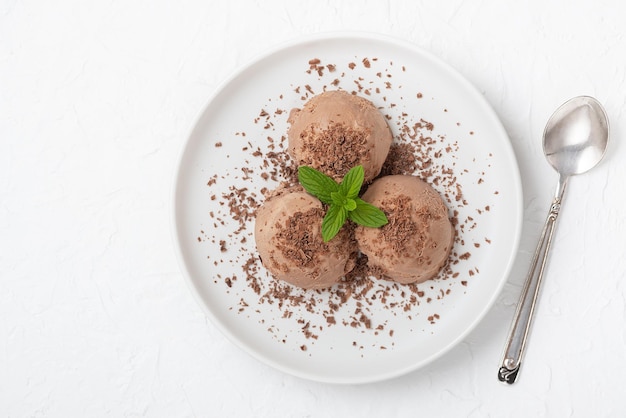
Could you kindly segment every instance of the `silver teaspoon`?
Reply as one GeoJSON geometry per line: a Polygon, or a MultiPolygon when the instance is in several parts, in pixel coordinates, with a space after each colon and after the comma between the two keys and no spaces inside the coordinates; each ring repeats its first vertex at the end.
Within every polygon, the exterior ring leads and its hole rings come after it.
{"type": "Polygon", "coordinates": [[[581,96],[571,99],[560,106],[548,120],[543,137],[543,148],[545,157],[559,175],[555,196],[550,207],[518,304],[509,333],[498,375],[500,381],[511,384],[516,381],[526,345],[535,307],[555,228],[569,176],[583,173],[594,167],[602,160],[608,144],[609,132],[608,118],[602,105],[593,97],[581,96]]]}

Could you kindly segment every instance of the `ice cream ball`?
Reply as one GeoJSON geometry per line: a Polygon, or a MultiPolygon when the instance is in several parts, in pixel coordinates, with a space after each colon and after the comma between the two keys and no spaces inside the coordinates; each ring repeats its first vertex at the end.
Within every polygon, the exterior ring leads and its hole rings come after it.
{"type": "Polygon", "coordinates": [[[335,90],[322,93],[313,97],[300,109],[293,109],[289,115],[288,144],[288,152],[298,166],[310,166],[328,175],[339,182],[351,168],[362,164],[365,174],[365,182],[370,181],[379,174],[390,148],[392,141],[392,134],[385,118],[372,102],[362,97],[340,90],[335,90]]]}
{"type": "Polygon", "coordinates": [[[355,267],[358,252],[352,230],[345,227],[330,241],[324,243],[321,232],[321,224],[325,213],[320,201],[307,193],[300,187],[278,189],[258,208],[255,223],[255,242],[263,265],[276,278],[305,289],[320,289],[330,287],[338,282],[355,267]]]}
{"type": "Polygon", "coordinates": [[[440,195],[429,185],[417,177],[406,175],[393,175],[379,178],[372,183],[362,197],[366,201],[381,209],[387,216],[389,223],[379,228],[372,228],[359,226],[354,230],[360,251],[368,257],[368,264],[380,270],[383,276],[400,283],[420,283],[435,277],[446,263],[453,244],[455,232],[448,215],[448,210],[440,195]]]}

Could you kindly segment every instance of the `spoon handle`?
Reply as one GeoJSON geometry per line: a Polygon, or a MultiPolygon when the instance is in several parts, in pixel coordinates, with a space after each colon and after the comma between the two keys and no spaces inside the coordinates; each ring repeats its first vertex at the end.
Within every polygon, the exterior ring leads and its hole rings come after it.
{"type": "Polygon", "coordinates": [[[516,381],[520,368],[529,333],[543,275],[547,261],[557,220],[559,213],[565,188],[566,178],[561,178],[558,186],[556,195],[552,203],[540,237],[539,243],[535,251],[512,323],[500,367],[498,371],[498,379],[502,382],[512,384],[516,381]]]}

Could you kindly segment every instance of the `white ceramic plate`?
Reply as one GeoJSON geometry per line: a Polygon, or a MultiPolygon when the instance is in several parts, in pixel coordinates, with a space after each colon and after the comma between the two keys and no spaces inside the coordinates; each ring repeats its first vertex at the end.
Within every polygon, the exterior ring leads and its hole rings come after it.
{"type": "Polygon", "coordinates": [[[181,154],[174,191],[174,231],[181,264],[191,288],[213,323],[234,343],[258,359],[281,370],[303,378],[336,383],[365,383],[394,377],[426,365],[462,340],[489,310],[506,280],[519,244],[522,216],[522,191],[517,165],[509,140],[496,115],[479,92],[448,65],[409,43],[369,34],[325,34],[280,47],[247,65],[221,86],[200,115],[181,154]],[[263,200],[262,188],[272,189],[278,183],[262,179],[262,158],[253,155],[254,149],[267,153],[271,137],[275,144],[286,134],[288,110],[302,106],[305,99],[325,88],[355,91],[373,101],[387,117],[395,136],[421,119],[433,123],[434,129],[419,131],[435,138],[432,154],[435,169],[450,168],[462,187],[462,196],[442,183],[434,187],[443,195],[447,194],[451,213],[457,211],[459,237],[453,250],[458,255],[470,252],[470,257],[457,257],[450,271],[459,274],[421,284],[419,302],[405,309],[412,292],[405,287],[375,280],[366,296],[358,300],[350,298],[332,313],[335,324],[327,323],[329,301],[336,300],[331,291],[311,292],[296,289],[292,292],[315,301],[315,307],[283,305],[262,295],[273,281],[262,268],[257,275],[261,295],[256,293],[242,271],[246,260],[256,258],[253,234],[254,218],[247,219],[244,231],[238,231],[240,223],[231,218],[224,195],[231,188],[246,188],[248,195],[254,193],[258,202],[263,200]],[[334,69],[310,70],[310,59],[319,58],[321,67],[333,63],[334,69]],[[370,329],[357,319],[361,312],[371,321],[370,329]]]}

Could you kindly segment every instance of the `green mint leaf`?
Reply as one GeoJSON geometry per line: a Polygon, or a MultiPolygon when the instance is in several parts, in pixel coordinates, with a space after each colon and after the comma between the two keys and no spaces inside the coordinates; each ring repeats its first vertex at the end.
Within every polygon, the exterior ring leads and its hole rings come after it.
{"type": "Polygon", "coordinates": [[[348,212],[350,212],[356,209],[357,205],[355,200],[350,198],[346,198],[344,203],[343,206],[348,212]]]}
{"type": "Polygon", "coordinates": [[[301,166],[298,170],[298,179],[306,191],[317,198],[322,202],[330,206],[323,219],[321,230],[324,243],[335,237],[348,218],[357,224],[369,227],[381,227],[389,222],[383,211],[357,197],[364,180],[364,170],[362,166],[357,166],[348,171],[340,185],[330,177],[311,167],[301,166]]]}
{"type": "Polygon", "coordinates": [[[344,224],[348,216],[348,213],[343,206],[331,205],[323,219],[321,229],[323,241],[327,242],[337,235],[339,231],[344,224]]]}
{"type": "Polygon", "coordinates": [[[345,202],[345,198],[340,191],[338,191],[330,193],[331,199],[331,203],[338,206],[344,206],[345,202]]]}
{"type": "Polygon", "coordinates": [[[306,191],[316,197],[325,204],[332,204],[331,193],[338,191],[339,185],[330,177],[310,167],[304,166],[300,166],[298,169],[298,179],[306,191]]]}
{"type": "Polygon", "coordinates": [[[360,191],[362,184],[364,180],[364,171],[363,166],[359,165],[350,169],[343,179],[340,185],[339,190],[343,193],[345,197],[352,199],[356,198],[360,191]]]}
{"type": "Polygon", "coordinates": [[[357,224],[368,227],[380,227],[388,223],[388,219],[382,210],[366,202],[359,198],[354,199],[356,204],[356,208],[348,213],[348,218],[357,224]]]}

